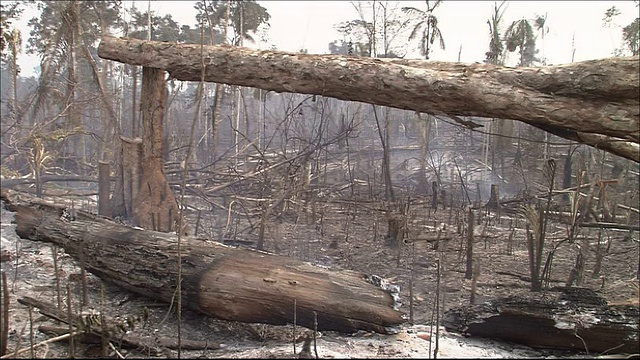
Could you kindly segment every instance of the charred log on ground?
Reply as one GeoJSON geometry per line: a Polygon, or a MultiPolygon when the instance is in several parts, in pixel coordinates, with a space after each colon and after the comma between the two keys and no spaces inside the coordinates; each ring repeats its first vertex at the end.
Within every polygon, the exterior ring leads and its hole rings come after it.
{"type": "MultiPolygon", "coordinates": [[[[228,247],[218,243],[184,236],[181,241],[182,303],[186,306],[207,315],[230,321],[257,322],[281,325],[293,322],[295,310],[298,324],[313,329],[315,312],[318,322],[318,329],[351,332],[363,330],[387,333],[393,326],[405,322],[404,315],[393,307],[398,306],[397,289],[386,290],[374,283],[379,279],[356,271],[324,269],[295,259],[253,250],[228,247]],[[297,306],[294,311],[294,299],[297,306]]],[[[127,290],[169,303],[173,300],[177,283],[178,265],[177,235],[124,226],[99,216],[78,210],[73,210],[7,189],[2,189],[1,196],[10,211],[15,212],[16,232],[20,237],[57,244],[77,260],[81,258],[86,270],[127,290]]]]}
{"type": "Polygon", "coordinates": [[[474,336],[504,340],[536,348],[563,349],[595,353],[625,353],[636,354],[640,353],[639,332],[640,312],[637,306],[609,306],[606,301],[588,288],[556,288],[548,292],[532,293],[527,298],[511,297],[493,300],[488,302],[451,309],[445,313],[442,323],[447,330],[474,336]]]}

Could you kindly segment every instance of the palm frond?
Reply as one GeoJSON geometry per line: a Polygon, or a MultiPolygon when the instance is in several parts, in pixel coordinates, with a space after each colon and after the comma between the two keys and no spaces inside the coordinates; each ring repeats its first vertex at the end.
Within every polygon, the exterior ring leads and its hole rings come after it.
{"type": "Polygon", "coordinates": [[[409,40],[414,40],[419,33],[423,33],[422,34],[423,37],[425,32],[426,33],[424,30],[426,24],[425,21],[421,21],[415,25],[412,31],[409,36],[409,40]]]}
{"type": "Polygon", "coordinates": [[[430,14],[429,19],[429,20],[431,31],[429,42],[432,44],[435,42],[436,38],[439,39],[439,44],[441,49],[445,50],[445,46],[441,31],[438,27],[438,21],[436,17],[430,14]]]}
{"type": "Polygon", "coordinates": [[[426,31],[422,33],[422,36],[419,43],[419,50],[420,54],[427,57],[428,59],[427,48],[427,44],[428,42],[427,35],[426,31]]]}
{"type": "Polygon", "coordinates": [[[555,181],[556,168],[556,164],[554,159],[549,159],[545,164],[543,168],[543,176],[546,182],[547,187],[549,191],[553,190],[553,186],[555,181]]]}
{"type": "Polygon", "coordinates": [[[70,33],[75,31],[75,25],[72,20],[78,18],[71,13],[75,13],[72,8],[74,2],[70,2],[66,9],[60,15],[59,26],[55,31],[51,40],[45,46],[41,60],[41,72],[38,83],[31,112],[31,116],[35,116],[44,105],[48,96],[51,94],[51,79],[54,79],[59,72],[66,60],[67,51],[70,51],[67,39],[70,33]]]}
{"type": "Polygon", "coordinates": [[[433,30],[436,31],[437,31],[437,36],[439,40],[439,45],[442,50],[446,50],[446,48],[444,40],[442,36],[442,34],[440,30],[438,29],[433,30]]]}
{"type": "Polygon", "coordinates": [[[513,22],[507,29],[504,36],[507,50],[511,52],[515,51],[518,46],[520,45],[522,36],[521,32],[521,28],[520,24],[521,20],[513,22]]]}
{"type": "Polygon", "coordinates": [[[413,7],[403,7],[400,9],[408,15],[410,15],[422,17],[426,17],[426,12],[413,7]]]}
{"type": "Polygon", "coordinates": [[[539,211],[532,205],[526,206],[525,215],[526,219],[529,224],[529,228],[533,231],[534,239],[540,239],[540,233],[539,228],[540,220],[539,211]]]}
{"type": "Polygon", "coordinates": [[[549,32],[547,31],[549,30],[545,30],[546,28],[547,13],[543,16],[537,15],[534,20],[534,25],[536,30],[542,30],[543,32],[544,35],[545,31],[549,32]]]}

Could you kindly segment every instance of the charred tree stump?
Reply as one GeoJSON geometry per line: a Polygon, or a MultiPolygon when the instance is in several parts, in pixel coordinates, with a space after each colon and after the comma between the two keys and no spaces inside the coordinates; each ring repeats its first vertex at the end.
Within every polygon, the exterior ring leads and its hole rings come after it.
{"type": "Polygon", "coordinates": [[[498,209],[500,204],[499,201],[499,185],[495,184],[491,184],[490,198],[486,206],[487,207],[491,209],[498,209]]]}
{"type": "Polygon", "coordinates": [[[432,194],[433,194],[431,207],[434,211],[435,212],[437,210],[438,202],[439,186],[437,181],[432,181],[432,194]]]}
{"type": "MultiPolygon", "coordinates": [[[[220,319],[244,322],[258,322],[279,325],[293,323],[294,301],[296,301],[297,324],[311,328],[314,324],[314,313],[317,313],[318,329],[351,332],[363,330],[387,333],[391,327],[406,322],[403,314],[395,309],[398,305],[398,288],[389,285],[381,278],[353,271],[324,269],[298,260],[254,250],[234,248],[185,236],[181,241],[182,257],[182,302],[186,307],[220,319]]],[[[55,243],[76,259],[82,258],[88,271],[127,290],[164,302],[171,302],[177,285],[177,235],[121,226],[105,218],[78,210],[73,218],[66,216],[67,210],[63,205],[56,205],[3,188],[0,196],[7,204],[7,209],[15,213],[16,233],[24,238],[55,243]]]]}
{"type": "Polygon", "coordinates": [[[561,349],[601,353],[631,353],[636,354],[640,352],[639,333],[638,329],[640,312],[637,306],[610,306],[592,290],[584,288],[555,288],[553,292],[537,293],[529,293],[527,298],[513,296],[486,302],[482,304],[466,306],[446,311],[441,324],[448,330],[474,336],[504,340],[536,348],[561,349]]]}
{"type": "Polygon", "coordinates": [[[163,120],[166,95],[165,72],[159,68],[143,67],[142,74],[142,89],[140,101],[142,113],[142,137],[140,171],[140,183],[132,200],[132,213],[135,224],[142,227],[164,232],[181,231],[186,235],[185,229],[176,229],[176,224],[180,223],[180,211],[176,200],[166,180],[163,168],[163,120]]]}
{"type": "Polygon", "coordinates": [[[110,192],[110,165],[108,162],[104,162],[100,161],[98,167],[99,171],[98,180],[98,214],[108,217],[111,217],[110,192]]]}
{"type": "Polygon", "coordinates": [[[139,138],[129,138],[121,136],[119,141],[120,147],[118,150],[118,160],[115,165],[115,174],[116,178],[114,186],[114,193],[112,197],[112,215],[126,219],[133,220],[133,211],[132,207],[133,199],[137,197],[137,194],[140,187],[141,177],[142,140],[139,138]]]}
{"type": "Polygon", "coordinates": [[[465,279],[472,279],[473,271],[473,251],[474,229],[474,216],[473,209],[469,207],[468,210],[468,224],[467,222],[468,227],[466,237],[466,262],[465,279]]]}

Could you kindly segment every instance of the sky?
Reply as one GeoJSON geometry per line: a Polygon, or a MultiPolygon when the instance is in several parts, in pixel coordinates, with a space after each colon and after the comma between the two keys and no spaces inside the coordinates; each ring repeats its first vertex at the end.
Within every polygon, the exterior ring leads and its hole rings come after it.
{"type": "MultiPolygon", "coordinates": [[[[579,61],[610,57],[615,49],[622,46],[621,34],[622,28],[632,22],[638,15],[638,10],[632,0],[622,1],[508,1],[504,17],[502,32],[512,22],[523,18],[532,19],[536,15],[547,15],[547,23],[549,30],[544,39],[538,39],[538,48],[549,64],[570,63],[572,58],[572,37],[575,50],[574,61],[579,61]],[[606,10],[615,5],[621,12],[611,28],[604,28],[602,19],[606,10]]],[[[358,14],[350,1],[258,1],[271,14],[268,42],[244,45],[252,48],[269,49],[274,45],[279,50],[296,52],[305,47],[310,53],[321,54],[328,53],[328,43],[343,38],[334,28],[334,24],[358,18],[358,14]]],[[[434,13],[446,44],[446,50],[435,49],[431,55],[431,60],[446,61],[459,61],[472,63],[483,61],[488,47],[489,35],[487,21],[493,13],[494,1],[472,1],[444,0],[434,13]]],[[[194,1],[155,1],[150,2],[151,10],[161,15],[169,14],[181,25],[194,25],[196,11],[193,7],[194,1]]],[[[39,59],[23,54],[21,64],[23,76],[34,75],[39,59]]],[[[35,16],[35,10],[29,9],[17,24],[26,39],[30,30],[26,25],[28,18],[35,16]]],[[[128,8],[134,5],[143,12],[149,5],[149,1],[123,1],[124,7],[128,8]]],[[[410,1],[394,2],[389,3],[425,9],[424,1],[410,1]]],[[[415,44],[408,44],[407,58],[419,58],[415,44]]],[[[515,53],[508,58],[508,65],[514,65],[517,60],[515,53]]]]}

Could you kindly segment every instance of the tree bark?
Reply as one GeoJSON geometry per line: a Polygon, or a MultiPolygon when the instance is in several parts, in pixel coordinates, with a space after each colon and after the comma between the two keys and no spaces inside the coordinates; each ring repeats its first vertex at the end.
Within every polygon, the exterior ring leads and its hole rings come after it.
{"type": "MultiPolygon", "coordinates": [[[[280,325],[292,322],[295,310],[298,325],[314,328],[314,312],[317,313],[318,329],[351,332],[362,330],[388,333],[392,326],[405,322],[403,314],[393,308],[397,305],[397,293],[385,289],[379,278],[354,271],[324,269],[298,260],[254,250],[234,248],[190,237],[183,237],[181,241],[182,261],[182,302],[185,306],[207,315],[230,321],[270,323],[280,325]],[[294,299],[298,305],[294,311],[294,299]]],[[[107,219],[78,210],[73,218],[66,217],[64,205],[56,205],[3,188],[0,196],[7,204],[7,209],[15,212],[16,232],[20,237],[55,243],[77,260],[82,258],[88,271],[125,289],[158,300],[170,303],[173,299],[177,282],[177,237],[173,234],[131,228],[117,224],[107,219]]]]}
{"type": "MultiPolygon", "coordinates": [[[[536,68],[514,68],[485,64],[468,64],[395,59],[379,59],[334,55],[316,55],[270,51],[261,51],[221,45],[204,46],[205,81],[255,87],[273,91],[314,94],[452,117],[455,121],[472,126],[477,126],[456,116],[469,116],[518,120],[544,129],[557,135],[589,144],[619,142],[625,146],[602,147],[606,150],[639,162],[638,145],[640,138],[639,120],[640,114],[640,66],[638,57],[623,57],[536,68]],[[600,134],[602,139],[588,138],[592,134],[600,134]]],[[[186,81],[199,81],[202,75],[200,45],[171,43],[104,36],[97,51],[100,57],[125,63],[154,67],[168,71],[173,78],[186,81]]]]}
{"type": "Polygon", "coordinates": [[[98,214],[104,216],[111,217],[111,207],[110,200],[111,188],[110,165],[108,162],[98,161],[98,189],[98,214]]]}
{"type": "Polygon", "coordinates": [[[564,288],[539,294],[531,293],[524,298],[514,296],[490,301],[477,305],[465,306],[449,310],[445,313],[442,323],[448,331],[460,332],[473,336],[499,339],[537,348],[553,348],[602,353],[626,353],[637,354],[640,350],[638,330],[640,313],[637,306],[610,306],[592,290],[584,288],[564,288]]]}
{"type": "Polygon", "coordinates": [[[179,223],[179,209],[175,198],[167,183],[163,167],[163,129],[162,122],[166,98],[165,71],[155,68],[143,67],[142,74],[142,91],[140,100],[142,111],[142,146],[140,166],[140,182],[139,187],[133,189],[132,213],[135,224],[146,229],[152,229],[157,231],[168,232],[175,230],[175,226],[179,223]]]}

